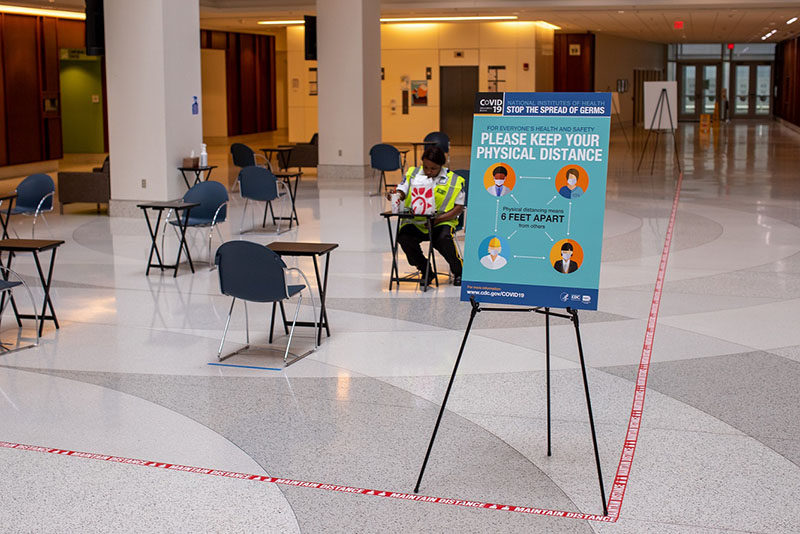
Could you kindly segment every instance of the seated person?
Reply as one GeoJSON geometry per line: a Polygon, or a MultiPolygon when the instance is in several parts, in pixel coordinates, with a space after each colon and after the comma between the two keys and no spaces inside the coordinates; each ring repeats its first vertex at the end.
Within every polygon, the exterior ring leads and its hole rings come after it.
{"type": "MultiPolygon", "coordinates": [[[[402,219],[397,241],[402,248],[410,264],[425,273],[427,259],[420,246],[421,242],[431,239],[434,247],[448,262],[453,278],[453,285],[461,286],[462,261],[454,241],[454,230],[457,224],[457,220],[464,208],[465,190],[465,182],[463,178],[444,167],[446,156],[439,146],[430,146],[422,154],[422,167],[410,167],[401,183],[396,186],[396,191],[408,210],[411,205],[409,190],[412,179],[423,179],[433,186],[436,215],[432,222],[433,226],[433,237],[428,235],[426,218],[402,219]]],[[[436,278],[431,267],[427,279],[421,280],[420,285],[427,285],[436,278]]]]}

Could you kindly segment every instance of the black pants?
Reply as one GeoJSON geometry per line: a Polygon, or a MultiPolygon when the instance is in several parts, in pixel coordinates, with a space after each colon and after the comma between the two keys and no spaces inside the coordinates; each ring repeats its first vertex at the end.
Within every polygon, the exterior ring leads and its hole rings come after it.
{"type": "MultiPolygon", "coordinates": [[[[399,229],[398,242],[405,254],[409,263],[424,273],[426,265],[426,256],[422,251],[420,243],[429,240],[428,233],[422,231],[413,224],[406,224],[399,229]]],[[[460,277],[462,273],[462,259],[458,253],[453,236],[453,226],[444,224],[433,227],[433,246],[448,262],[452,275],[460,277]]]]}

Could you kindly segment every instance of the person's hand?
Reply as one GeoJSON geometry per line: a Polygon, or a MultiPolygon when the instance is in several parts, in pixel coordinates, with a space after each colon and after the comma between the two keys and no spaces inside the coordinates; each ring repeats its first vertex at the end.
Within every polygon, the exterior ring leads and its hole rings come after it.
{"type": "Polygon", "coordinates": [[[395,187],[391,189],[386,193],[386,198],[387,200],[391,200],[391,195],[396,192],[396,187],[395,187]]]}

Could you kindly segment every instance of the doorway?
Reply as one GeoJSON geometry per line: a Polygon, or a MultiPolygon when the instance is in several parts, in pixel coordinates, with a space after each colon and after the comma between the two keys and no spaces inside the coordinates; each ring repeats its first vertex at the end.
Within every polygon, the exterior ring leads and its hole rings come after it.
{"type": "Polygon", "coordinates": [[[731,85],[733,89],[730,107],[732,118],[761,118],[769,116],[772,111],[772,94],[770,89],[772,85],[772,63],[766,62],[733,62],[731,72],[731,85]]]}
{"type": "Polygon", "coordinates": [[[472,127],[475,95],[479,88],[479,68],[475,66],[441,66],[440,71],[440,130],[448,135],[452,145],[470,145],[472,141],[472,127]]]}
{"type": "Polygon", "coordinates": [[[721,63],[697,63],[679,63],[677,71],[679,110],[679,120],[694,120],[699,121],[701,114],[713,114],[719,102],[720,93],[721,63]]]}

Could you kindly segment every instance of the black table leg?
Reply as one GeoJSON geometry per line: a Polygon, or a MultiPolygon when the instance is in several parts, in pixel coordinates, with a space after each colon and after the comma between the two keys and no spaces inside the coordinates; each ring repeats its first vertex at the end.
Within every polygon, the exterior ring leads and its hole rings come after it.
{"type": "Polygon", "coordinates": [[[399,287],[399,268],[397,262],[397,253],[398,243],[397,238],[399,234],[399,221],[398,221],[396,230],[392,233],[391,218],[387,217],[387,222],[392,253],[392,264],[389,289],[391,292],[392,288],[393,282],[397,281],[399,287]]]}
{"type": "Polygon", "coordinates": [[[149,272],[152,265],[152,258],[154,251],[158,261],[158,265],[162,272],[164,271],[163,261],[157,248],[157,234],[162,214],[161,210],[158,211],[158,215],[154,231],[149,218],[147,209],[143,209],[145,215],[146,221],[150,235],[151,235],[152,243],[148,259],[148,266],[145,274],[149,276],[149,272]]]}
{"type": "Polygon", "coordinates": [[[57,330],[60,326],[50,297],[50,290],[52,279],[56,249],[53,248],[51,255],[47,278],[46,279],[42,270],[37,251],[33,252],[35,263],[43,286],[44,294],[44,299],[42,313],[40,317],[39,332],[40,338],[43,331],[44,319],[52,319],[57,330]],[[51,316],[45,314],[49,306],[51,316]]]}
{"type": "Polygon", "coordinates": [[[0,224],[2,224],[3,233],[2,234],[2,238],[5,239],[9,238],[8,230],[7,231],[14,199],[10,198],[8,204],[6,211],[5,218],[2,217],[2,213],[0,211],[0,224]]]}
{"type": "MultiPolygon", "coordinates": [[[[424,273],[424,277],[423,292],[426,292],[429,284],[428,279],[429,272],[431,268],[431,260],[433,248],[432,237],[432,219],[428,216],[427,221],[429,242],[428,253],[426,264],[426,268],[424,273]]],[[[437,288],[438,286],[438,277],[437,279],[437,288]]]]}
{"type": "Polygon", "coordinates": [[[190,189],[191,187],[188,180],[187,176],[185,175],[185,171],[181,170],[180,173],[181,171],[182,176],[187,187],[187,189],[190,189]]]}
{"type": "Polygon", "coordinates": [[[178,214],[179,227],[181,231],[181,238],[173,277],[176,278],[180,262],[181,253],[185,249],[187,258],[192,272],[193,274],[195,272],[185,235],[188,224],[189,213],[190,209],[187,209],[184,214],[184,220],[181,222],[180,214],[178,214]]]}
{"type": "Polygon", "coordinates": [[[315,270],[320,296],[321,305],[320,318],[317,335],[317,344],[321,344],[321,339],[322,327],[325,327],[327,337],[330,337],[330,331],[326,308],[326,295],[327,291],[328,271],[330,254],[329,251],[326,255],[324,274],[322,280],[320,277],[317,260],[316,256],[313,256],[315,270]]]}
{"type": "Polygon", "coordinates": [[[290,217],[290,229],[292,225],[292,218],[294,218],[295,223],[299,226],[299,220],[297,215],[296,206],[297,189],[299,184],[300,179],[300,175],[295,176],[295,181],[293,191],[290,183],[288,188],[290,192],[291,201],[292,205],[292,213],[290,217]]]}
{"type": "MultiPolygon", "coordinates": [[[[12,293],[8,291],[8,297],[13,309],[18,326],[18,327],[22,328],[22,324],[18,308],[17,307],[12,293]]],[[[11,264],[14,254],[13,252],[9,251],[9,257],[6,266],[6,271],[4,271],[3,276],[4,280],[8,281],[10,274],[11,264]]],[[[3,292],[2,296],[0,296],[0,312],[4,309],[5,304],[6,292],[3,292]]]]}

